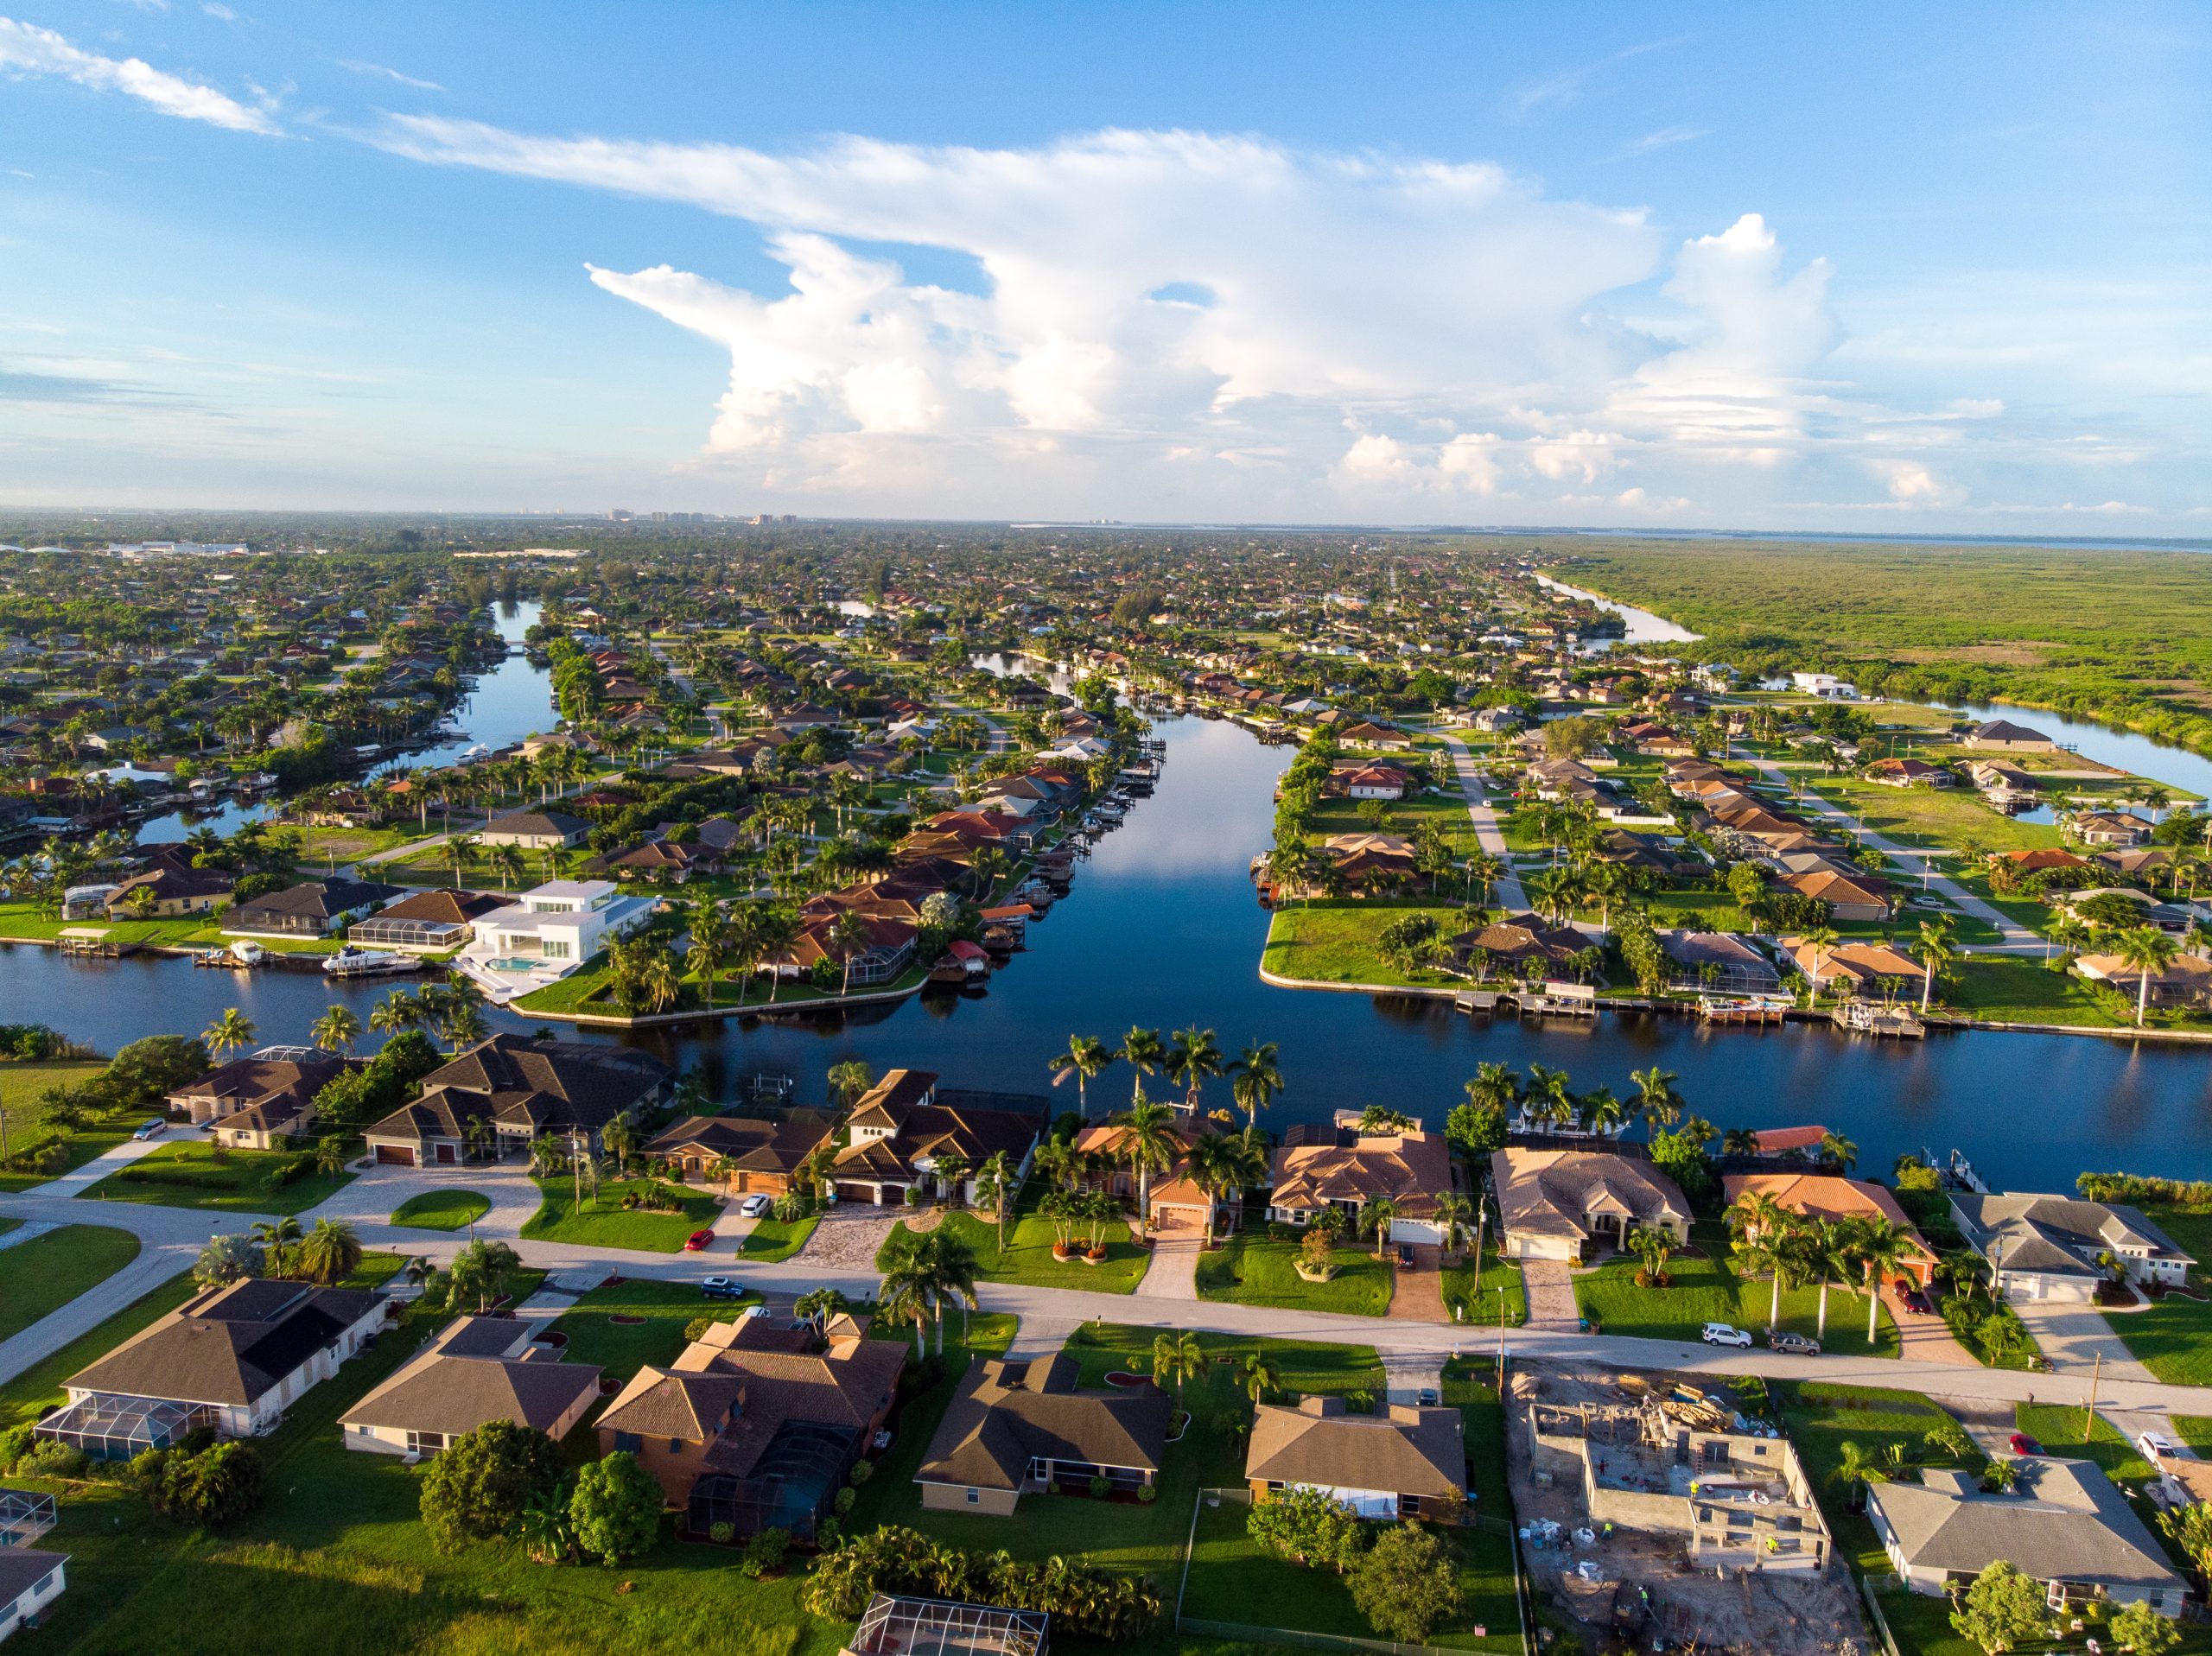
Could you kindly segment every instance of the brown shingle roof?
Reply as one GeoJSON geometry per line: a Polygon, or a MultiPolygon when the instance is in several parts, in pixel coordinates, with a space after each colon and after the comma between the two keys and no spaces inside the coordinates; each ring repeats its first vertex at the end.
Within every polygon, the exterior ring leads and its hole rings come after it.
{"type": "Polygon", "coordinates": [[[1164,1453],[1173,1401],[1153,1385],[1091,1391],[1077,1386],[1077,1365],[1065,1355],[1033,1361],[976,1358],[932,1438],[916,1481],[990,1488],[1019,1488],[1033,1459],[1042,1458],[1156,1471],[1164,1453]]]}
{"type": "Polygon", "coordinates": [[[1456,1409],[1392,1406],[1386,1414],[1355,1415],[1342,1412],[1340,1399],[1311,1399],[1300,1409],[1262,1405],[1255,1412],[1245,1469],[1247,1480],[1439,1497],[1465,1494],[1465,1457],[1461,1417],[1456,1409]]]}

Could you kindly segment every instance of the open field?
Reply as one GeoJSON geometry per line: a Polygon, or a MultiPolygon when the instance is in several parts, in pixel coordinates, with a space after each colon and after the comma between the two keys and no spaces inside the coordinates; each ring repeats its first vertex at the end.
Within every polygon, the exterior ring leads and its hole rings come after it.
{"type": "Polygon", "coordinates": [[[1395,1286],[1395,1266],[1375,1258],[1371,1247],[1346,1245],[1335,1248],[1332,1258],[1338,1272],[1328,1282],[1309,1283],[1294,1268],[1301,1253],[1299,1241],[1274,1241],[1263,1232],[1241,1231],[1231,1235],[1220,1251],[1200,1255],[1196,1276],[1200,1298],[1296,1310],[1376,1316],[1386,1315],[1395,1286]]]}
{"type": "Polygon", "coordinates": [[[1273,916],[1262,959],[1263,969],[1277,976],[1319,981],[1443,987],[1464,981],[1440,972],[1421,971],[1408,974],[1384,959],[1376,940],[1383,927],[1414,914],[1433,917],[1446,938],[1465,929],[1465,916],[1457,908],[1420,903],[1366,903],[1346,900],[1319,899],[1278,909],[1273,916]]]}
{"type": "Polygon", "coordinates": [[[126,1231],[106,1227],[68,1225],[0,1249],[0,1339],[9,1338],[111,1276],[136,1258],[141,1248],[137,1238],[126,1231]]]}
{"type": "Polygon", "coordinates": [[[91,1202],[119,1202],[236,1212],[296,1215],[318,1205],[352,1181],[352,1173],[325,1174],[311,1171],[281,1185],[273,1177],[298,1161],[303,1152],[231,1149],[200,1141],[171,1142],[109,1175],[79,1194],[78,1199],[91,1202]]]}
{"type": "Polygon", "coordinates": [[[49,1088],[81,1083],[104,1072],[105,1066],[99,1062],[54,1060],[51,1061],[11,1061],[0,1063],[0,1115],[4,1117],[9,1138],[17,1143],[38,1129],[40,1114],[39,1097],[49,1088]]]}

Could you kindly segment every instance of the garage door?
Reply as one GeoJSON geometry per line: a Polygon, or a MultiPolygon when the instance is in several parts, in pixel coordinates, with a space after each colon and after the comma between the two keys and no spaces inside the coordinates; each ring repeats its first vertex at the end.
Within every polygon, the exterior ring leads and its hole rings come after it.
{"type": "Polygon", "coordinates": [[[876,1187],[868,1184],[839,1183],[836,1188],[837,1199],[842,1202],[874,1204],[879,1200],[876,1187]]]}
{"type": "Polygon", "coordinates": [[[416,1151],[411,1145],[378,1145],[376,1150],[376,1161],[380,1164],[414,1166],[416,1163],[416,1151]]]}

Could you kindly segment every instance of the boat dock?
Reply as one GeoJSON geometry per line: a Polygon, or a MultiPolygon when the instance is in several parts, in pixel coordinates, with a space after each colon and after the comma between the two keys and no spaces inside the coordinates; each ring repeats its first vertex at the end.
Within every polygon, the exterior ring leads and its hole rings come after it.
{"type": "Polygon", "coordinates": [[[1911,1039],[1925,1037],[1925,1026],[1910,1007],[1854,999],[1842,1001],[1829,1014],[1836,1026],[1853,1032],[1911,1039]]]}

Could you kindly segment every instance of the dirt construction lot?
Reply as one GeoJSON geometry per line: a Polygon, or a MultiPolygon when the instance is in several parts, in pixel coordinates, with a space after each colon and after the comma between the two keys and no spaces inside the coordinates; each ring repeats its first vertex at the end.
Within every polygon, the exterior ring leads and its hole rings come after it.
{"type": "Polygon", "coordinates": [[[1724,1575],[1691,1570],[1687,1532],[1614,1527],[1582,1545],[1574,1535],[1590,1522],[1580,1484],[1561,1477],[1539,1485],[1532,1467],[1529,1419],[1531,1404],[1614,1405],[1635,1404],[1652,1387],[1670,1388],[1674,1377],[1526,1363],[1512,1377],[1507,1411],[1508,1462],[1519,1526],[1522,1559],[1539,1613],[1581,1634],[1586,1650],[1652,1649],[1662,1637],[1668,1648],[1753,1656],[1866,1656],[1872,1648],[1846,1566],[1834,1562],[1821,1575],[1740,1570],[1724,1575]],[[1560,1526],[1556,1538],[1547,1541],[1546,1520],[1560,1526]]]}

